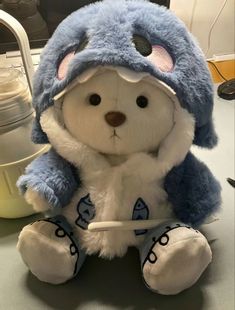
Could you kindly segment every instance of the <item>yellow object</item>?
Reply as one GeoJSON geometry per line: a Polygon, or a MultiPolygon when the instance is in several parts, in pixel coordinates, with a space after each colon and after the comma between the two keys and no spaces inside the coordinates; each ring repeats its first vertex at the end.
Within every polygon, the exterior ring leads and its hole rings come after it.
{"type": "MultiPolygon", "coordinates": [[[[228,60],[224,61],[221,61],[213,62],[216,66],[218,69],[227,80],[235,78],[235,60],[228,60]]],[[[212,63],[208,63],[208,66],[212,75],[212,76],[214,83],[219,83],[224,82],[224,81],[215,68],[212,63]]]]}
{"type": "Polygon", "coordinates": [[[25,167],[34,159],[49,149],[47,145],[42,147],[40,151],[28,157],[18,161],[12,163],[0,165],[0,217],[7,218],[17,218],[27,216],[36,213],[31,206],[27,204],[23,197],[21,196],[17,187],[16,188],[16,183],[18,179],[24,172],[25,167]]]}

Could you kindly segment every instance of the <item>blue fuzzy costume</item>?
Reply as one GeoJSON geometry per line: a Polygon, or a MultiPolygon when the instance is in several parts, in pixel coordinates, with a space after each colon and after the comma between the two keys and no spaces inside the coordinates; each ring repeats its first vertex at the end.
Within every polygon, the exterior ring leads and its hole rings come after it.
{"type": "MultiPolygon", "coordinates": [[[[143,0],[115,1],[108,0],[90,5],[72,14],[61,23],[44,49],[39,66],[34,78],[34,85],[33,104],[36,111],[36,117],[32,134],[32,138],[35,143],[49,143],[47,133],[43,131],[40,121],[42,113],[54,105],[54,97],[60,93],[85,71],[90,68],[110,66],[117,67],[124,67],[136,73],[145,72],[169,86],[175,93],[180,103],[181,107],[193,115],[195,121],[194,144],[202,147],[211,148],[215,146],[217,141],[212,119],[213,101],[213,89],[211,79],[202,52],[183,24],[168,10],[143,0]],[[160,45],[166,49],[173,59],[174,67],[170,72],[163,72],[136,50],[132,43],[133,33],[145,37],[153,46],[160,45]],[[61,60],[70,52],[78,47],[85,35],[89,43],[85,49],[77,53],[68,66],[66,76],[62,79],[58,79],[57,71],[61,60]]],[[[188,224],[195,228],[201,224],[219,208],[221,202],[220,191],[220,186],[207,167],[196,158],[189,151],[184,160],[178,165],[173,167],[164,178],[163,187],[166,192],[174,214],[181,224],[171,224],[157,232],[151,231],[143,248],[141,254],[143,264],[154,253],[152,249],[154,244],[177,227],[189,229],[188,224]]],[[[26,169],[26,173],[18,180],[18,185],[23,195],[29,188],[40,194],[52,209],[61,210],[70,203],[73,196],[82,186],[83,181],[79,173],[79,168],[75,167],[73,163],[59,155],[53,147],[49,152],[34,160],[26,169]]],[[[155,288],[146,277],[145,282],[154,290],[168,295],[167,289],[155,288]]],[[[185,284],[184,288],[170,292],[175,293],[190,285],[185,284]]],[[[54,225],[57,221],[51,220],[54,225]]]]}

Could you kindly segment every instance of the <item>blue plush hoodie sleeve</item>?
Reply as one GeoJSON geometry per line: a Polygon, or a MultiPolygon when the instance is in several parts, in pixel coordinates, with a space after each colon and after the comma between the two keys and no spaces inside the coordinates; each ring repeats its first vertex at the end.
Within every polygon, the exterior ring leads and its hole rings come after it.
{"type": "Polygon", "coordinates": [[[31,164],[26,167],[25,174],[18,179],[17,184],[22,194],[24,194],[28,187],[32,188],[45,198],[52,207],[63,207],[69,203],[75,191],[80,185],[80,180],[76,170],[73,166],[55,152],[52,148],[51,150],[34,160],[31,164]]]}
{"type": "Polygon", "coordinates": [[[183,163],[170,171],[165,180],[165,189],[168,194],[168,200],[172,203],[174,212],[178,219],[186,223],[194,226],[198,226],[203,223],[205,219],[216,211],[217,211],[221,203],[221,188],[218,182],[214,177],[206,165],[198,160],[194,155],[189,152],[183,163]]]}

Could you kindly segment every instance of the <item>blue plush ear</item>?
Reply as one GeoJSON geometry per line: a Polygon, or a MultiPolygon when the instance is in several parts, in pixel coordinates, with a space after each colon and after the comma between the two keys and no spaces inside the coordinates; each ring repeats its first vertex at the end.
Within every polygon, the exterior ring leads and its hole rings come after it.
{"type": "Polygon", "coordinates": [[[199,146],[204,147],[210,149],[217,145],[218,139],[218,138],[215,132],[214,125],[212,119],[210,119],[210,121],[206,124],[205,125],[200,127],[196,127],[195,133],[195,137],[193,143],[199,146]]]}

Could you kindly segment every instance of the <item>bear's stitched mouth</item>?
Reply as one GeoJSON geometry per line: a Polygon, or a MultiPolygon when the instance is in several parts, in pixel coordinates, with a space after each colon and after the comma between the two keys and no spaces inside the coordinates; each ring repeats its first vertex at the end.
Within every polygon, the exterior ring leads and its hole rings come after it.
{"type": "Polygon", "coordinates": [[[114,139],[117,138],[121,140],[121,137],[118,135],[117,134],[115,129],[114,128],[112,135],[111,134],[110,139],[114,139]]]}

